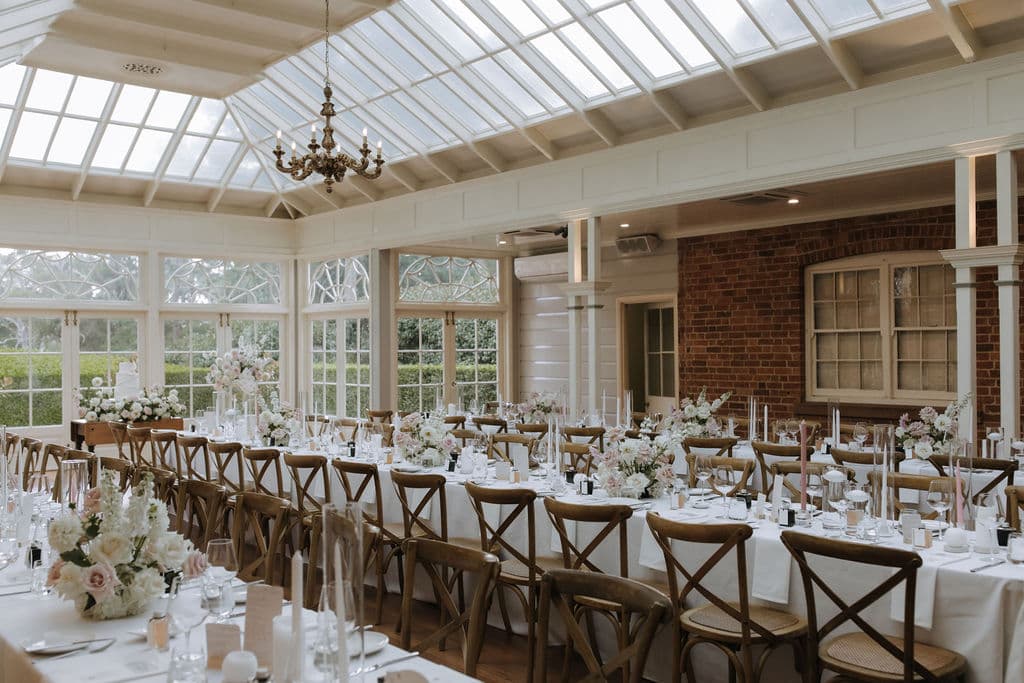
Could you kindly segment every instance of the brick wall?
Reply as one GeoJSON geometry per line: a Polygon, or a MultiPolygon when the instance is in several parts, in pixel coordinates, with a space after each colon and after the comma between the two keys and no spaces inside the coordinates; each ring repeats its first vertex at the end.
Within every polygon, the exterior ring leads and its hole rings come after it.
{"type": "MultiPolygon", "coordinates": [[[[743,415],[749,394],[768,401],[773,415],[791,415],[800,411],[804,396],[804,267],[833,259],[881,252],[954,248],[954,207],[948,206],[765,229],[680,239],[678,243],[679,267],[679,312],[680,392],[692,396],[705,384],[711,392],[734,391],[730,410],[743,415]]],[[[978,333],[977,356],[979,424],[998,423],[998,318],[995,268],[977,270],[978,333]]],[[[995,203],[978,203],[978,245],[995,244],[995,203]]],[[[862,417],[881,417],[877,409],[864,406],[862,417]]],[[[844,417],[858,417],[852,409],[844,412],[844,417]]],[[[1024,226],[1024,201],[1020,208],[1024,226]]]]}

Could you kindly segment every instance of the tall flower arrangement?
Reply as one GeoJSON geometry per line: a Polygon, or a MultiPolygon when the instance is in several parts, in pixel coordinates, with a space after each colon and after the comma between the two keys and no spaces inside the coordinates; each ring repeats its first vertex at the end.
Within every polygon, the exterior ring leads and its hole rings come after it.
{"type": "Polygon", "coordinates": [[[169,519],[165,504],[154,497],[152,474],[147,474],[133,489],[127,506],[123,505],[122,496],[113,472],[104,472],[99,488],[87,496],[85,509],[57,518],[50,524],[48,537],[51,547],[60,556],[50,568],[48,582],[62,598],[73,601],[79,613],[88,618],[109,619],[140,613],[149,606],[150,601],[165,591],[164,573],[182,569],[192,550],[191,544],[179,534],[169,531],[169,519]]]}
{"type": "Polygon", "coordinates": [[[625,439],[617,432],[606,434],[607,444],[603,454],[596,446],[591,448],[592,460],[597,466],[597,475],[609,495],[636,498],[661,496],[672,483],[674,476],[671,465],[672,456],[666,439],[625,439]]]}
{"type": "Polygon", "coordinates": [[[452,453],[457,452],[459,447],[458,440],[447,431],[442,419],[435,417],[425,418],[417,411],[402,418],[400,428],[394,438],[395,446],[405,459],[425,466],[432,467],[443,465],[452,453]]]}
{"type": "Polygon", "coordinates": [[[217,392],[234,392],[247,396],[255,394],[258,388],[259,383],[271,381],[276,377],[277,363],[270,355],[263,351],[255,344],[246,342],[243,338],[238,347],[221,356],[215,356],[207,376],[207,381],[213,384],[217,392]]]}
{"type": "Polygon", "coordinates": [[[186,406],[179,399],[177,390],[173,389],[167,391],[159,385],[144,388],[137,397],[115,398],[115,392],[113,388],[103,386],[103,378],[93,377],[90,388],[78,388],[75,393],[78,406],[78,416],[90,422],[101,421],[107,422],[112,421],[141,422],[152,421],[168,418],[182,417],[186,411],[186,406]]]}
{"type": "Polygon", "coordinates": [[[531,392],[526,401],[519,405],[519,412],[524,423],[546,423],[550,416],[560,413],[561,409],[561,404],[557,395],[549,392],[531,392]]]}
{"type": "Polygon", "coordinates": [[[908,412],[903,414],[895,431],[896,438],[908,456],[912,454],[921,459],[927,459],[936,454],[948,455],[953,441],[957,437],[959,416],[970,400],[971,394],[966,394],[955,402],[950,403],[941,414],[931,407],[924,407],[919,411],[917,420],[911,420],[908,412]]]}
{"type": "Polygon", "coordinates": [[[703,387],[695,399],[686,397],[681,400],[679,407],[673,409],[662,425],[664,431],[671,432],[680,438],[691,437],[699,438],[704,437],[719,437],[723,431],[722,426],[715,414],[719,409],[731,396],[731,392],[725,392],[720,397],[709,402],[707,398],[707,388],[703,387]]]}
{"type": "Polygon", "coordinates": [[[259,435],[268,446],[286,446],[290,438],[290,426],[297,416],[296,410],[289,404],[280,400],[276,391],[271,394],[269,404],[260,398],[261,409],[258,427],[259,435]]]}

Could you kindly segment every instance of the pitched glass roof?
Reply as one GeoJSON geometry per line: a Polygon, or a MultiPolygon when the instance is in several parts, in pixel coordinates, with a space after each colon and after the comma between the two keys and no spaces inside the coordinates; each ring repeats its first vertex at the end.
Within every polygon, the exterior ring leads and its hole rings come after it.
{"type": "MultiPolygon", "coordinates": [[[[802,18],[787,0],[401,0],[332,36],[327,54],[338,112],[337,127],[343,149],[356,147],[365,127],[372,142],[382,138],[385,158],[393,162],[450,148],[571,113],[581,113],[617,99],[658,90],[711,71],[738,66],[814,42],[808,23],[830,38],[930,9],[926,0],[797,0],[802,18]]],[[[324,46],[319,43],[266,69],[265,79],[221,101],[8,64],[0,68],[0,162],[267,191],[286,191],[297,185],[271,169],[274,132],[282,129],[285,144],[307,145],[311,123],[318,122],[324,75],[324,46]]]]}

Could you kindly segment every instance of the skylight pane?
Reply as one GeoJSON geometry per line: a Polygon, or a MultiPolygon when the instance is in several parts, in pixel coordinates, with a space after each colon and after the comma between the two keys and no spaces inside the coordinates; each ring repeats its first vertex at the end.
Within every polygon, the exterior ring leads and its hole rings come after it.
{"type": "Polygon", "coordinates": [[[140,134],[138,139],[125,167],[126,171],[145,173],[152,173],[157,167],[171,137],[171,133],[156,130],[144,129],[140,134]]]}
{"type": "Polygon", "coordinates": [[[372,63],[367,61],[362,55],[348,44],[343,42],[339,42],[338,46],[344,58],[353,64],[352,66],[365,74],[371,79],[375,81],[380,87],[387,89],[392,89],[397,87],[390,78],[372,63]]]}
{"type": "Polygon", "coordinates": [[[247,128],[250,134],[257,140],[263,140],[271,137],[275,134],[263,123],[262,118],[255,117],[249,110],[243,110],[239,105],[239,113],[242,118],[242,121],[247,128]]]}
{"type": "Polygon", "coordinates": [[[447,125],[431,112],[417,102],[404,91],[399,91],[394,96],[397,102],[407,109],[420,120],[422,121],[447,142],[456,142],[458,138],[447,125]]]}
{"type": "Polygon", "coordinates": [[[240,146],[238,142],[215,140],[211,145],[196,172],[195,179],[218,181],[222,179],[229,164],[240,146]]]}
{"type": "Polygon", "coordinates": [[[385,97],[367,105],[367,110],[372,112],[372,105],[378,106],[387,114],[413,135],[420,142],[422,147],[435,147],[442,144],[443,140],[440,136],[424,123],[415,117],[407,108],[402,105],[393,97],[385,97]]]}
{"type": "Polygon", "coordinates": [[[220,121],[224,114],[226,108],[223,101],[209,98],[203,98],[188,124],[187,130],[192,133],[211,134],[215,131],[220,121]]]}
{"type": "Polygon", "coordinates": [[[587,6],[593,9],[598,9],[606,6],[610,4],[616,0],[585,0],[587,6]]]}
{"type": "Polygon", "coordinates": [[[346,44],[337,44],[333,40],[331,44],[334,49],[330,52],[331,69],[333,73],[339,73],[346,78],[348,82],[366,98],[371,98],[379,96],[384,92],[381,86],[373,81],[364,73],[353,65],[349,58],[353,50],[346,44]]]}
{"type": "Polygon", "coordinates": [[[376,126],[368,123],[365,113],[360,109],[339,112],[339,118],[351,133],[336,135],[336,141],[345,149],[354,148],[361,144],[361,130],[366,129],[370,146],[375,149],[376,140],[383,140],[383,154],[386,159],[392,159],[400,154],[404,156],[411,152],[403,146],[402,140],[393,139],[393,135],[381,132],[376,126]]]}
{"type": "Polygon", "coordinates": [[[486,0],[490,5],[500,14],[523,36],[529,36],[539,32],[546,28],[544,24],[530,8],[521,0],[486,0]]]}
{"type": "Polygon", "coordinates": [[[538,8],[546,17],[551,23],[560,23],[564,21],[568,21],[571,17],[559,0],[532,0],[534,6],[538,8]]]}
{"type": "Polygon", "coordinates": [[[809,33],[801,20],[785,0],[747,0],[750,5],[771,32],[776,40],[780,42],[787,42],[809,36],[809,33]]]}
{"type": "Polygon", "coordinates": [[[514,53],[510,49],[496,55],[497,60],[513,71],[516,77],[533,93],[552,110],[557,110],[567,106],[563,99],[537,75],[535,71],[514,53]]]}
{"type": "Polygon", "coordinates": [[[620,90],[634,85],[632,80],[597,42],[579,23],[574,22],[559,31],[562,37],[578,48],[595,68],[599,70],[604,77],[612,83],[614,87],[620,90]]]}
{"type": "Polygon", "coordinates": [[[493,50],[504,46],[504,42],[496,36],[478,16],[464,4],[463,0],[439,0],[445,5],[458,17],[483,44],[487,48],[493,50]]]}
{"type": "Polygon", "coordinates": [[[464,81],[462,77],[453,73],[448,73],[441,76],[441,80],[455,93],[471,107],[488,121],[495,128],[503,128],[510,125],[506,117],[495,109],[464,81]]]}
{"type": "Polygon", "coordinates": [[[445,43],[465,60],[472,60],[482,55],[483,51],[475,41],[430,0],[406,0],[406,4],[425,25],[438,34],[445,43]]]}
{"type": "Polygon", "coordinates": [[[816,10],[829,26],[834,29],[844,24],[863,19],[877,17],[866,0],[812,0],[816,10]]]}
{"type": "Polygon", "coordinates": [[[14,105],[21,87],[26,69],[22,66],[12,62],[1,68],[0,69],[0,104],[14,105]]]}
{"type": "Polygon", "coordinates": [[[42,161],[57,121],[57,116],[46,114],[30,112],[23,112],[16,129],[14,139],[10,151],[10,157],[38,161],[42,161]]]}
{"type": "Polygon", "coordinates": [[[305,117],[289,106],[280,98],[273,93],[262,83],[251,85],[249,92],[265,106],[281,117],[284,122],[291,126],[299,125],[305,121],[305,117]]]}
{"type": "Polygon", "coordinates": [[[472,68],[504,97],[508,99],[527,119],[546,113],[544,107],[528,92],[514,80],[491,58],[486,58],[473,64],[472,68]]]}
{"type": "Polygon", "coordinates": [[[445,66],[433,53],[428,50],[421,39],[411,33],[390,14],[385,12],[379,12],[373,15],[374,21],[378,23],[382,29],[392,36],[411,52],[416,59],[427,67],[430,72],[435,74],[444,70],[445,66]]]}
{"type": "Polygon", "coordinates": [[[262,168],[255,153],[250,150],[246,155],[239,165],[229,184],[233,186],[246,188],[250,187],[262,168]]]}
{"type": "Polygon", "coordinates": [[[266,174],[261,172],[253,184],[253,189],[268,190],[272,191],[276,189],[266,174]]]}
{"type": "Polygon", "coordinates": [[[11,114],[12,113],[10,109],[0,108],[0,146],[3,143],[8,126],[11,114]]]}
{"type": "Polygon", "coordinates": [[[77,166],[81,165],[83,158],[92,139],[97,125],[94,121],[64,117],[60,123],[51,145],[47,158],[47,162],[73,165],[77,166]]]}
{"type": "Polygon", "coordinates": [[[108,124],[93,159],[92,166],[101,168],[120,169],[123,164],[126,155],[137,133],[137,129],[129,126],[113,124],[108,124]]]}
{"type": "Polygon", "coordinates": [[[146,122],[147,126],[175,129],[180,124],[182,116],[191,99],[190,95],[165,90],[159,92],[146,122]]]}
{"type": "Polygon", "coordinates": [[[554,67],[587,99],[607,95],[608,91],[601,82],[579,58],[566,47],[558,37],[550,32],[532,40],[530,44],[537,48],[550,64],[554,67]]]}
{"type": "Polygon", "coordinates": [[[227,138],[237,140],[241,140],[243,137],[240,130],[230,114],[225,117],[223,123],[217,133],[217,137],[227,138]]]}
{"type": "Polygon", "coordinates": [[[380,28],[371,18],[359,22],[353,29],[363,34],[364,38],[380,55],[384,56],[412,81],[417,81],[431,76],[430,72],[400,44],[397,40],[380,28]]]}
{"type": "MultiPolygon", "coordinates": [[[[674,10],[667,5],[664,0],[636,0],[636,5],[654,25],[659,27],[663,34],[672,37],[672,45],[692,69],[713,62],[713,57],[674,10]]],[[[626,41],[626,45],[644,62],[644,58],[639,55],[638,50],[648,47],[650,43],[639,45],[626,41]]],[[[660,46],[655,46],[655,52],[660,52],[660,46]]],[[[652,59],[662,59],[652,54],[652,59]]],[[[613,10],[601,14],[611,14],[613,10]]],[[[616,30],[621,39],[623,35],[616,30]]],[[[621,13],[625,8],[619,8],[621,13]]],[[[608,24],[614,30],[614,25],[608,24]]]]}
{"type": "Polygon", "coordinates": [[[180,141],[166,172],[167,175],[187,178],[191,176],[209,140],[206,138],[194,135],[184,135],[180,141]]]}
{"type": "Polygon", "coordinates": [[[67,104],[66,112],[83,116],[100,117],[113,86],[113,82],[79,76],[76,80],[72,90],[71,96],[67,104]]]}
{"type": "Polygon", "coordinates": [[[114,109],[111,120],[140,125],[155,94],[155,90],[133,85],[124,85],[114,109]]]}
{"type": "MultiPolygon", "coordinates": [[[[280,74],[280,78],[289,81],[282,87],[296,87],[306,97],[316,101],[322,100],[323,83],[315,80],[290,60],[284,60],[274,67],[280,74]]],[[[338,93],[335,93],[337,100],[342,98],[337,97],[338,93]]]]}
{"type": "Polygon", "coordinates": [[[464,125],[475,134],[480,134],[491,131],[491,127],[486,120],[475,111],[459,96],[438,79],[430,79],[416,87],[425,92],[437,102],[439,106],[449,111],[464,125]]]}
{"type": "Polygon", "coordinates": [[[73,78],[70,74],[38,69],[36,73],[25,105],[30,108],[58,112],[62,110],[73,78]]]}
{"type": "Polygon", "coordinates": [[[741,54],[770,47],[769,42],[738,3],[734,0],[691,0],[715,30],[725,41],[730,50],[735,54],[741,54]]]}

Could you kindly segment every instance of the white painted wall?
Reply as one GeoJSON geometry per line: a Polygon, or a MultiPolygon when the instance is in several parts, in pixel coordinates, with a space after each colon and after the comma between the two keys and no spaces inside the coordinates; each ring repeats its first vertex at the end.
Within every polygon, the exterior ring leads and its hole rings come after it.
{"type": "MultiPolygon", "coordinates": [[[[560,282],[521,282],[519,286],[518,331],[519,376],[518,389],[522,396],[532,391],[565,391],[568,375],[568,318],[565,295],[560,282]]],[[[678,286],[676,240],[661,245],[655,254],[648,256],[619,257],[614,248],[603,248],[602,279],[612,284],[600,297],[601,302],[599,340],[600,387],[597,392],[605,391],[610,398],[618,394],[618,355],[617,304],[619,299],[651,294],[675,296],[678,286]]],[[[585,359],[581,366],[580,396],[585,396],[588,389],[585,359]]],[[[584,314],[582,339],[586,339],[586,318],[584,314]]]]}

